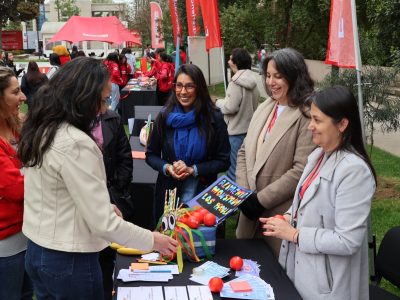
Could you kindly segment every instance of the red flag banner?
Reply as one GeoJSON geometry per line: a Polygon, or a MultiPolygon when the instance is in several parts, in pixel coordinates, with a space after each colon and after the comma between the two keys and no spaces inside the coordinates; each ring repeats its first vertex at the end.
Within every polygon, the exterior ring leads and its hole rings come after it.
{"type": "Polygon", "coordinates": [[[171,14],[172,25],[173,29],[174,40],[174,44],[176,43],[178,35],[181,39],[182,35],[182,33],[181,29],[179,13],[178,6],[178,0],[169,0],[169,6],[171,14]]]}
{"type": "Polygon", "coordinates": [[[187,14],[188,30],[189,36],[199,36],[200,34],[199,17],[199,0],[186,0],[186,10],[187,14]]]}
{"type": "Polygon", "coordinates": [[[331,0],[329,35],[326,59],[325,63],[344,68],[355,68],[356,64],[356,58],[354,44],[354,36],[352,20],[352,5],[350,0],[331,0]]]}
{"type": "Polygon", "coordinates": [[[220,30],[220,24],[219,20],[217,0],[200,0],[200,4],[201,8],[204,27],[205,32],[206,36],[206,48],[208,52],[212,48],[222,47],[222,40],[220,30]]]}
{"type": "Polygon", "coordinates": [[[165,47],[162,28],[162,11],[160,5],[156,2],[150,2],[151,16],[151,34],[152,48],[165,48],[165,47]]]}

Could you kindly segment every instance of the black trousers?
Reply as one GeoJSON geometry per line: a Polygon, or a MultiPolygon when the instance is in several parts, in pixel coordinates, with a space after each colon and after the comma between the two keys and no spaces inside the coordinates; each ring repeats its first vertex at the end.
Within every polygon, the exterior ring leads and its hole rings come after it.
{"type": "Polygon", "coordinates": [[[100,264],[103,277],[104,300],[112,300],[113,282],[113,274],[115,265],[116,251],[112,249],[108,247],[99,252],[99,262],[100,264]]]}

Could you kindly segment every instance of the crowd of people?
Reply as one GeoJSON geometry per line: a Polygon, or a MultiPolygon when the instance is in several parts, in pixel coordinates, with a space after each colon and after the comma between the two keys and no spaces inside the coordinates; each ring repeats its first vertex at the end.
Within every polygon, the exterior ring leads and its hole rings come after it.
{"type": "Polygon", "coordinates": [[[110,53],[104,61],[78,55],[78,49],[73,49],[68,60],[55,53],[50,56],[52,66],[47,77],[40,74],[36,63],[30,63],[20,85],[17,79],[19,72],[8,63],[0,67],[0,277],[0,299],[31,299],[33,292],[38,299],[111,299],[115,252],[108,247],[110,241],[144,250],[153,249],[167,255],[176,252],[177,240],[133,225],[131,197],[129,187],[133,173],[131,150],[117,109],[121,89],[132,76],[153,76],[157,78],[159,102],[163,107],[156,119],[146,149],[146,163],[158,172],[154,199],[156,220],[162,215],[166,190],[176,188],[181,202],[186,203],[215,180],[220,173],[226,172],[229,178],[254,192],[241,204],[236,233],[237,238],[264,238],[303,299],[368,299],[367,221],[376,185],[376,174],[364,147],[357,101],[346,87],[336,86],[316,92],[304,58],[298,51],[287,47],[265,55],[260,66],[268,98],[261,103],[255,75],[251,70],[251,55],[243,48],[232,49],[228,64],[233,74],[225,98],[212,101],[201,69],[193,64],[183,64],[176,70],[171,57],[162,49],[146,52],[146,71],[137,70],[131,50],[126,48],[120,53],[110,53]],[[24,100],[29,104],[28,116],[21,116],[19,109],[24,100]],[[152,67],[147,71],[147,60],[152,67]]]}

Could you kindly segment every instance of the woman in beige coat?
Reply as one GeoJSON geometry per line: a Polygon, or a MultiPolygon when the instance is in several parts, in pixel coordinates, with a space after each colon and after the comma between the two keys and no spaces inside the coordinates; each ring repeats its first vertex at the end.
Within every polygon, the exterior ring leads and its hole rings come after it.
{"type": "Polygon", "coordinates": [[[66,64],[39,90],[34,99],[35,105],[30,111],[21,133],[18,154],[25,167],[25,196],[24,215],[22,231],[28,240],[25,262],[26,269],[33,283],[37,299],[103,299],[102,276],[98,256],[98,252],[107,247],[113,241],[126,246],[147,251],[153,249],[166,254],[172,254],[176,249],[177,242],[164,235],[144,229],[123,220],[120,211],[111,203],[106,184],[107,180],[101,151],[94,139],[91,132],[102,103],[106,102],[111,92],[111,83],[106,67],[100,62],[92,58],[79,57],[66,64]]]}
{"type": "MultiPolygon", "coordinates": [[[[314,148],[311,134],[307,129],[310,120],[307,115],[309,109],[305,103],[312,92],[314,84],[310,76],[303,57],[300,53],[293,49],[286,48],[272,52],[264,62],[263,68],[266,79],[265,83],[270,97],[258,107],[250,123],[247,135],[238,153],[236,175],[236,180],[239,185],[253,190],[254,192],[240,207],[241,211],[236,232],[237,238],[245,238],[262,237],[261,228],[258,221],[259,216],[268,217],[285,212],[291,205],[296,186],[304,168],[308,156],[314,148]]],[[[267,237],[266,241],[278,257],[281,241],[272,237],[267,237]]]]}

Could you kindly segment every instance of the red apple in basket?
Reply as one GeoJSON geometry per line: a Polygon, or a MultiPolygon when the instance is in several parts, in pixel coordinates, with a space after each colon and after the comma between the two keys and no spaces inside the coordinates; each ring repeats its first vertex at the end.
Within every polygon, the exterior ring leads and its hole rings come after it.
{"type": "Polygon", "coordinates": [[[216,221],[216,217],[215,215],[211,213],[207,213],[204,217],[204,224],[209,227],[211,227],[215,225],[216,221]]]}
{"type": "Polygon", "coordinates": [[[208,284],[211,292],[216,293],[220,292],[222,290],[223,286],[223,282],[221,278],[217,277],[212,277],[214,278],[211,278],[208,284]]]}
{"type": "Polygon", "coordinates": [[[204,223],[203,222],[203,216],[199,211],[195,211],[191,213],[191,216],[195,218],[199,223],[200,224],[204,223]]]}
{"type": "Polygon", "coordinates": [[[188,218],[187,223],[188,226],[193,229],[197,229],[199,226],[199,222],[196,218],[191,216],[191,217],[188,218]]]}

